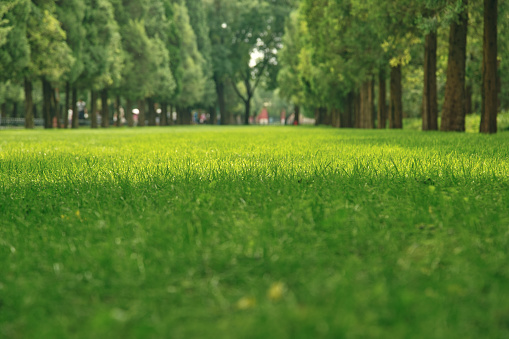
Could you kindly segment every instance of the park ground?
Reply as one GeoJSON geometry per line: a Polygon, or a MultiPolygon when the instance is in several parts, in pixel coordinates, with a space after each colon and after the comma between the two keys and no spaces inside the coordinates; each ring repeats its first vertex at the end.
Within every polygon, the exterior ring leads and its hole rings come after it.
{"type": "Polygon", "coordinates": [[[0,131],[0,338],[89,338],[93,337],[250,338],[508,338],[509,330],[509,132],[494,135],[380,130],[345,130],[322,127],[224,127],[198,126],[144,129],[0,131]]]}

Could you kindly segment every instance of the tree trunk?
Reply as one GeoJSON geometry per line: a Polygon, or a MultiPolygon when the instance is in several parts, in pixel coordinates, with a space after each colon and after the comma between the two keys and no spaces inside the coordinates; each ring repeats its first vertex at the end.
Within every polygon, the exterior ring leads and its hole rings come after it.
{"type": "Polygon", "coordinates": [[[71,102],[72,108],[72,118],[71,125],[73,129],[77,129],[79,126],[79,114],[77,106],[77,100],[78,102],[77,93],[77,88],[74,86],[72,86],[72,100],[71,98],[72,104],[71,102]]]}
{"type": "Polygon", "coordinates": [[[248,93],[248,97],[247,99],[244,103],[245,107],[244,124],[245,125],[249,125],[250,121],[249,120],[250,116],[251,102],[251,98],[248,93]]]}
{"type": "Polygon", "coordinates": [[[373,128],[374,124],[373,117],[373,97],[372,92],[373,82],[370,78],[370,80],[365,81],[362,85],[360,89],[360,98],[359,119],[358,128],[362,128],[367,129],[373,128]]]}
{"type": "Polygon", "coordinates": [[[138,125],[136,126],[143,127],[145,126],[146,115],[145,110],[146,103],[145,99],[143,99],[138,101],[138,107],[139,111],[138,118],[138,125]]]}
{"type": "Polygon", "coordinates": [[[349,128],[353,127],[353,122],[352,122],[354,114],[354,109],[355,93],[352,91],[347,94],[347,95],[345,99],[345,106],[343,110],[341,111],[340,122],[340,127],[343,128],[349,128]]]}
{"type": "Polygon", "coordinates": [[[59,97],[58,88],[51,88],[51,104],[52,110],[51,108],[52,116],[52,122],[54,122],[54,126],[52,127],[57,127],[57,129],[60,125],[60,120],[58,108],[59,101],[59,97]]]}
{"type": "Polygon", "coordinates": [[[18,106],[18,102],[16,101],[14,102],[13,103],[13,108],[12,115],[10,115],[14,118],[18,117],[17,116],[18,106]]]}
{"type": "Polygon", "coordinates": [[[108,128],[110,124],[109,112],[108,101],[108,91],[106,88],[102,90],[100,94],[101,98],[101,127],[106,128],[108,128]]]}
{"type": "Polygon", "coordinates": [[[331,125],[336,128],[339,128],[340,126],[340,113],[339,109],[334,107],[334,108],[331,109],[331,125]]]}
{"type": "Polygon", "coordinates": [[[208,124],[213,125],[217,124],[217,120],[216,109],[214,106],[210,106],[208,112],[209,110],[209,117],[208,124]]]}
{"type": "Polygon", "coordinates": [[[176,108],[172,105],[169,105],[169,110],[168,125],[173,126],[175,123],[173,119],[173,113],[175,109],[176,108]]]}
{"type": "Polygon", "coordinates": [[[160,126],[166,126],[168,125],[168,121],[167,114],[168,114],[167,109],[167,103],[163,102],[161,104],[161,111],[160,122],[160,126]]]}
{"type": "Polygon", "coordinates": [[[423,96],[422,129],[423,131],[432,130],[438,130],[438,114],[437,91],[437,79],[436,75],[437,61],[437,32],[431,32],[426,35],[425,40],[424,63],[424,77],[423,96]]]}
{"type": "Polygon", "coordinates": [[[6,106],[7,106],[5,102],[3,102],[0,107],[0,116],[3,120],[4,119],[7,117],[6,110],[6,106]]]}
{"type": "Polygon", "coordinates": [[[390,99],[389,122],[389,127],[392,129],[401,129],[403,125],[402,122],[402,101],[401,66],[399,65],[395,67],[391,67],[390,92],[390,99]]]}
{"type": "Polygon", "coordinates": [[[97,91],[91,90],[91,111],[90,115],[91,121],[91,128],[98,128],[97,109],[97,100],[98,94],[97,96],[97,91]]]}
{"type": "Polygon", "coordinates": [[[497,84],[498,81],[497,76],[497,11],[498,5],[497,0],[484,0],[484,31],[483,48],[482,85],[482,106],[480,130],[481,133],[497,133],[498,93],[497,84]]]}
{"type": "Polygon", "coordinates": [[[48,129],[52,128],[51,109],[51,86],[49,82],[44,78],[42,78],[43,100],[43,110],[44,128],[48,129]]]}
{"type": "MultiPolygon", "coordinates": [[[[116,127],[120,127],[122,126],[121,107],[121,99],[119,95],[116,95],[115,100],[115,106],[117,119],[116,120],[116,127]]],[[[125,115],[125,110],[124,113],[125,115]]]]}
{"type": "Polygon", "coordinates": [[[450,27],[449,46],[449,51],[447,71],[447,76],[445,88],[445,96],[442,113],[441,125],[440,129],[443,131],[465,131],[465,77],[466,55],[467,33],[468,16],[467,7],[467,0],[463,0],[464,9],[459,16],[459,21],[452,23],[450,27]]]}
{"type": "Polygon", "coordinates": [[[132,107],[133,105],[131,100],[130,99],[126,99],[125,111],[125,115],[128,127],[133,127],[134,125],[133,115],[132,111],[132,107]]]}
{"type": "Polygon", "coordinates": [[[221,125],[227,125],[231,123],[231,119],[230,114],[226,112],[225,98],[224,83],[224,82],[216,78],[215,77],[216,90],[218,101],[220,116],[220,121],[221,125]]]}
{"type": "Polygon", "coordinates": [[[24,79],[25,102],[25,128],[29,129],[33,129],[34,127],[33,105],[33,98],[32,94],[33,88],[32,82],[26,77],[24,79]]]}
{"type": "Polygon", "coordinates": [[[300,120],[300,106],[298,105],[294,105],[294,120],[293,124],[295,125],[299,125],[301,123],[300,120]]]}
{"type": "Polygon", "coordinates": [[[148,98],[147,100],[148,108],[148,126],[155,126],[156,124],[156,113],[154,104],[154,100],[152,98],[148,98]]]}
{"type": "Polygon", "coordinates": [[[184,125],[191,125],[192,123],[192,113],[191,109],[187,108],[182,108],[182,121],[184,125]]]}
{"type": "Polygon", "coordinates": [[[63,123],[65,128],[67,129],[69,126],[69,119],[70,99],[70,83],[68,82],[66,82],[65,93],[65,102],[64,119],[63,123]]]}
{"type": "Polygon", "coordinates": [[[360,121],[361,103],[360,88],[359,91],[355,93],[353,107],[353,113],[354,111],[352,125],[355,128],[359,128],[360,121]]]}
{"type": "Polygon", "coordinates": [[[379,75],[379,94],[378,99],[377,120],[377,124],[379,129],[385,129],[386,127],[387,116],[386,109],[386,83],[385,74],[383,70],[380,70],[379,75]]]}

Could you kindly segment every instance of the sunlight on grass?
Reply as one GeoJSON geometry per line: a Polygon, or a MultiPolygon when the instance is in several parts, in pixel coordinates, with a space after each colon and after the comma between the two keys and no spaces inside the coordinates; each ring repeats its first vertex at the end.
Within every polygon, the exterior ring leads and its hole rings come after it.
{"type": "Polygon", "coordinates": [[[0,337],[138,337],[142,336],[199,337],[377,337],[503,337],[509,334],[509,292],[507,263],[509,250],[509,134],[486,135],[429,132],[340,130],[331,128],[185,127],[178,128],[59,131],[4,131],[0,140],[0,285],[0,337]]]}

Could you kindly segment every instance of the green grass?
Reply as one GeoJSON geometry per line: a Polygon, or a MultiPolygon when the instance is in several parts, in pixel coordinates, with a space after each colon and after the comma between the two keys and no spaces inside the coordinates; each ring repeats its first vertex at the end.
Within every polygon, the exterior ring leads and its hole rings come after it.
{"type": "Polygon", "coordinates": [[[151,337],[208,338],[505,338],[509,337],[509,133],[490,135],[402,131],[369,131],[303,127],[188,127],[63,131],[0,131],[0,338],[147,338],[151,337]]]}

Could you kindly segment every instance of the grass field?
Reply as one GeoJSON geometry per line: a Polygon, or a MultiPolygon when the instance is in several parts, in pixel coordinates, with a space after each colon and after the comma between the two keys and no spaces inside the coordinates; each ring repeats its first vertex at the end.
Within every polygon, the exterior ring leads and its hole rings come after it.
{"type": "Polygon", "coordinates": [[[494,135],[350,130],[304,127],[178,127],[162,128],[61,131],[0,131],[0,338],[320,338],[509,338],[509,132],[494,135]]]}

